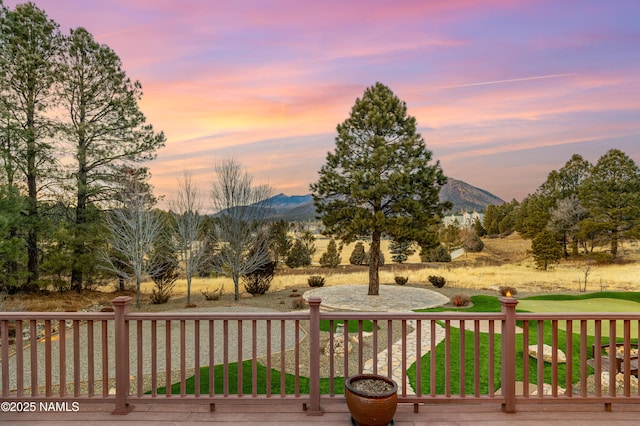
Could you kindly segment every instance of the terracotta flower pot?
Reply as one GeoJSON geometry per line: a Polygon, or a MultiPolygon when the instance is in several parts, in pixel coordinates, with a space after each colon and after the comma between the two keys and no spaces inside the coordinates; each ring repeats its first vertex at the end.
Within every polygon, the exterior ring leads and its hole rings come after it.
{"type": "Polygon", "coordinates": [[[361,374],[349,377],[345,381],[345,395],[347,404],[353,420],[360,426],[386,426],[391,422],[396,411],[397,405],[397,395],[398,385],[391,379],[384,376],[373,374],[361,374]],[[377,381],[381,381],[388,385],[392,388],[383,392],[371,393],[358,389],[356,382],[367,379],[377,381]]]}

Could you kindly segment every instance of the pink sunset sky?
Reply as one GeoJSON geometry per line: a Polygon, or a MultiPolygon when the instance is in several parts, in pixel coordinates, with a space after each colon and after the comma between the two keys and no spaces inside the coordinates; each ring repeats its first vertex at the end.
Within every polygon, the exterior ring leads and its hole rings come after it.
{"type": "MultiPolygon", "coordinates": [[[[141,106],[150,124],[166,133],[167,145],[149,165],[156,194],[172,199],[178,178],[188,169],[205,194],[213,178],[212,165],[223,158],[234,157],[244,164],[259,182],[272,185],[276,193],[306,194],[335,142],[335,126],[346,119],[356,98],[362,96],[364,89],[380,80],[408,105],[408,112],[417,119],[420,131],[447,175],[489,191],[506,200],[520,199],[537,189],[551,170],[560,168],[576,152],[593,163],[610,148],[619,148],[640,164],[640,2],[636,0],[525,1],[473,0],[310,1],[136,0],[34,0],[66,32],[81,25],[120,56],[128,75],[142,83],[144,95],[141,106]]],[[[18,2],[5,0],[5,5],[12,8],[18,2]]]]}

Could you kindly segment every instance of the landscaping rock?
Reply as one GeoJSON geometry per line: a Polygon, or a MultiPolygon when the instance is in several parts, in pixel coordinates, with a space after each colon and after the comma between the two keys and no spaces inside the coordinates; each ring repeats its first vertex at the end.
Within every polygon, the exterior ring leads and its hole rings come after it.
{"type": "MultiPolygon", "coordinates": [[[[553,350],[551,346],[545,344],[543,347],[543,360],[550,363],[552,362],[553,350]]],[[[534,357],[532,358],[538,359],[538,344],[528,346],[529,356],[534,357]]],[[[566,357],[565,353],[558,349],[557,352],[557,359],[558,363],[566,363],[566,357]]]]}

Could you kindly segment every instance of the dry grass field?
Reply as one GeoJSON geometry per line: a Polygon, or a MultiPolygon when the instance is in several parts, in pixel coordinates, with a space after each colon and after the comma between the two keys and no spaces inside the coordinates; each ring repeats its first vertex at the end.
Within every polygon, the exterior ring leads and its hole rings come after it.
{"type": "MultiPolygon", "coordinates": [[[[430,275],[444,276],[447,283],[440,291],[449,296],[459,293],[471,296],[480,293],[494,292],[497,287],[506,285],[516,288],[519,295],[547,293],[578,293],[584,285],[585,271],[589,268],[586,291],[640,291],[640,246],[636,243],[622,245],[621,250],[621,261],[615,264],[596,264],[583,259],[564,261],[546,272],[536,269],[530,252],[530,242],[514,234],[506,238],[484,239],[485,247],[481,253],[465,254],[449,263],[435,264],[421,264],[417,253],[412,256],[407,263],[400,265],[392,262],[388,247],[389,241],[383,241],[382,247],[387,262],[380,270],[381,284],[394,284],[394,276],[399,275],[410,277],[408,285],[436,289],[427,281],[430,275]]],[[[342,248],[342,263],[338,268],[332,269],[321,268],[317,263],[321,254],[326,250],[329,239],[317,239],[316,244],[317,250],[311,267],[293,270],[283,265],[279,269],[268,293],[264,296],[241,299],[240,303],[252,306],[272,307],[276,309],[288,309],[291,305],[289,296],[299,294],[309,288],[307,280],[310,275],[320,275],[326,278],[326,286],[368,283],[368,270],[366,266],[349,265],[348,260],[354,244],[342,248]]],[[[35,296],[21,295],[8,297],[3,304],[3,310],[73,311],[97,304],[107,306],[116,294],[112,285],[92,292],[86,291],[81,295],[71,292],[35,296]]],[[[202,306],[216,306],[233,304],[233,285],[230,279],[223,277],[213,278],[194,278],[192,285],[192,303],[202,306]],[[211,291],[223,286],[224,296],[218,301],[206,301],[200,291],[207,290],[211,291]]],[[[162,310],[183,309],[186,303],[186,279],[177,280],[172,300],[166,305],[151,305],[148,299],[153,287],[153,282],[144,282],[142,287],[143,310],[162,310]]],[[[124,294],[135,296],[135,292],[130,290],[124,294]]]]}
{"type": "MultiPolygon", "coordinates": [[[[409,276],[409,284],[430,286],[428,275],[441,275],[447,280],[446,287],[464,290],[471,293],[475,290],[484,290],[505,285],[513,286],[521,293],[562,292],[579,292],[579,282],[584,286],[585,269],[590,267],[587,279],[587,291],[640,291],[640,248],[637,244],[622,246],[623,263],[609,265],[590,264],[585,260],[575,260],[564,262],[547,271],[537,270],[529,252],[531,243],[515,234],[505,238],[484,239],[485,249],[480,253],[466,254],[447,264],[422,264],[417,253],[412,256],[407,263],[401,265],[392,262],[388,249],[389,241],[381,242],[386,263],[380,270],[381,284],[394,284],[395,275],[409,276]]],[[[348,260],[355,244],[343,247],[341,254],[342,260],[341,267],[334,269],[321,268],[318,264],[319,257],[326,249],[329,239],[317,239],[316,244],[317,250],[311,267],[299,270],[291,270],[284,265],[272,282],[272,291],[308,285],[307,278],[311,275],[323,275],[326,279],[326,285],[363,284],[368,282],[368,267],[348,265],[348,260]]],[[[213,289],[223,285],[225,292],[233,292],[233,283],[227,278],[195,278],[192,285],[192,294],[200,295],[200,289],[213,289]]],[[[183,279],[176,287],[175,295],[186,294],[186,285],[183,279]]],[[[143,292],[151,292],[152,283],[144,283],[143,292]]]]}

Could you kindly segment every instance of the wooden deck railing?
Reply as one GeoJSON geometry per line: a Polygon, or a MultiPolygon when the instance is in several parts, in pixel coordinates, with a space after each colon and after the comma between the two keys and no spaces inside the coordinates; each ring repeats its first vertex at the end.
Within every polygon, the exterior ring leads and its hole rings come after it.
{"type": "Polygon", "coordinates": [[[637,360],[630,354],[639,341],[640,319],[640,314],[578,313],[545,314],[515,313],[516,299],[501,298],[501,313],[329,312],[320,311],[321,299],[309,298],[309,312],[234,312],[129,313],[130,297],[119,297],[113,300],[114,312],[90,313],[0,313],[0,400],[5,401],[88,401],[114,404],[113,414],[126,414],[134,403],[209,403],[214,410],[216,403],[299,403],[312,415],[322,414],[322,402],[343,400],[344,376],[365,372],[388,375],[399,383],[399,402],[413,404],[417,411],[422,403],[470,401],[499,404],[508,412],[514,412],[519,404],[566,402],[599,402],[609,409],[612,403],[640,403],[637,384],[637,360]],[[541,355],[545,344],[552,347],[549,361],[529,357],[529,347],[533,345],[541,355]],[[597,349],[604,345],[617,358],[597,349]],[[338,352],[341,339],[348,356],[338,352]],[[567,356],[563,363],[559,349],[567,356]]]}

